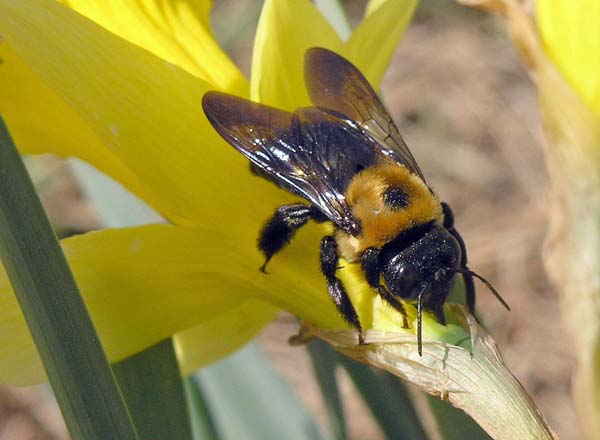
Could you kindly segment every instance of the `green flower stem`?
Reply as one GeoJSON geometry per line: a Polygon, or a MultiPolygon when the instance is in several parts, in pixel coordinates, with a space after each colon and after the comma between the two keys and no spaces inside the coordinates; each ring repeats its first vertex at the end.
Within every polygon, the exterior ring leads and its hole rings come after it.
{"type": "Polygon", "coordinates": [[[117,378],[140,437],[145,440],[154,439],[158,440],[165,439],[192,440],[191,427],[187,412],[185,392],[172,340],[168,338],[139,353],[113,365],[113,370],[117,378]]]}
{"type": "Polygon", "coordinates": [[[0,117],[0,252],[7,272],[38,350],[72,438],[89,440],[122,439],[137,439],[136,432],[87,310],[58,241],[34,190],[33,185],[3,120],[0,117]]]}

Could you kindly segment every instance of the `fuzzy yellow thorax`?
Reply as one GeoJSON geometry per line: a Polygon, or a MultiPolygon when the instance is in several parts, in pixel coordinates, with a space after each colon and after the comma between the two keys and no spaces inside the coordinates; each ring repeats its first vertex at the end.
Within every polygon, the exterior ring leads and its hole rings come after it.
{"type": "Polygon", "coordinates": [[[372,247],[379,248],[395,238],[402,232],[415,226],[429,222],[442,220],[442,209],[439,201],[422,180],[406,168],[395,164],[386,164],[367,168],[355,176],[351,182],[346,193],[346,198],[351,207],[353,215],[361,222],[361,233],[356,237],[341,231],[336,232],[341,254],[350,261],[356,261],[365,249],[372,247]],[[401,189],[408,195],[408,203],[406,207],[400,209],[391,207],[386,204],[384,198],[385,191],[392,187],[401,189]]]}

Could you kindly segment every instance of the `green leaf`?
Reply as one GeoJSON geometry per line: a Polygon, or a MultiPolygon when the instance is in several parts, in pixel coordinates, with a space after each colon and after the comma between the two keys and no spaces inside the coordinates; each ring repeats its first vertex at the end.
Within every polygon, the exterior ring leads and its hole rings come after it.
{"type": "Polygon", "coordinates": [[[245,348],[194,375],[194,379],[201,389],[214,420],[223,439],[266,440],[320,440],[324,438],[319,428],[290,388],[283,380],[254,344],[250,344],[245,348]]]}
{"type": "Polygon", "coordinates": [[[373,416],[388,439],[426,439],[427,436],[415,410],[412,400],[403,383],[396,377],[386,372],[376,371],[345,356],[339,356],[341,364],[346,370],[358,390],[371,411],[373,416]]]}
{"type": "Polygon", "coordinates": [[[320,387],[322,396],[327,410],[330,426],[335,438],[342,440],[348,438],[347,433],[345,418],[338,389],[335,373],[338,357],[337,353],[325,343],[320,340],[313,340],[308,345],[307,349],[311,359],[315,375],[320,387]]]}
{"type": "Polygon", "coordinates": [[[0,119],[0,250],[4,264],[44,365],[72,438],[89,440],[118,439],[137,439],[136,433],[97,335],[61,248],[34,190],[30,177],[1,117],[0,119]]]}
{"type": "Polygon", "coordinates": [[[438,397],[427,395],[429,405],[434,416],[437,422],[438,429],[444,440],[491,440],[491,438],[476,422],[463,411],[452,406],[449,402],[443,401],[438,397]]]}
{"type": "MultiPolygon", "coordinates": [[[[188,413],[187,400],[172,340],[170,337],[139,353],[113,365],[113,369],[120,385],[139,435],[143,440],[173,438],[184,440],[193,438],[188,413]]],[[[77,159],[70,159],[69,163],[82,191],[93,204],[104,227],[125,227],[157,222],[163,219],[140,199],[129,192],[121,185],[89,165],[77,159]]]]}
{"type": "Polygon", "coordinates": [[[200,387],[197,381],[191,377],[185,379],[184,384],[188,401],[188,406],[190,409],[190,414],[193,436],[194,439],[201,440],[218,440],[220,437],[206,397],[200,387]]]}
{"type": "Polygon", "coordinates": [[[168,338],[139,353],[113,365],[113,370],[121,388],[140,438],[147,440],[159,440],[171,438],[181,440],[192,440],[191,427],[187,411],[186,398],[173,344],[172,339],[168,338]]]}

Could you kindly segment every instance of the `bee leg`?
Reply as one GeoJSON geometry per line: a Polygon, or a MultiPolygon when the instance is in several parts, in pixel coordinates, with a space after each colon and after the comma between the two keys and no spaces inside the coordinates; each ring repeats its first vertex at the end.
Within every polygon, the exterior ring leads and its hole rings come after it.
{"type": "MultiPolygon", "coordinates": [[[[469,273],[462,272],[462,274],[465,291],[466,300],[470,314],[475,314],[476,296],[474,281],[473,276],[469,273]]],[[[460,269],[469,270],[467,264],[467,253],[464,241],[458,232],[453,228],[448,230],[452,236],[456,239],[459,244],[461,251],[460,269]]]]}
{"type": "Polygon", "coordinates": [[[409,328],[408,320],[406,311],[402,303],[385,287],[379,283],[381,270],[380,272],[378,257],[379,257],[380,250],[376,248],[368,248],[363,253],[361,257],[361,264],[367,281],[370,287],[374,288],[383,299],[402,315],[403,319],[403,328],[409,328]]]}
{"type": "Polygon", "coordinates": [[[265,224],[259,233],[258,244],[259,251],[262,251],[266,259],[264,263],[259,269],[266,274],[266,267],[273,255],[280,251],[290,242],[298,228],[304,225],[312,218],[316,217],[315,208],[302,204],[292,204],[278,207],[273,215],[265,224]]]}
{"type": "Polygon", "coordinates": [[[444,217],[443,225],[447,230],[454,229],[454,215],[451,209],[447,203],[445,202],[441,202],[442,209],[444,217]]]}
{"type": "MultiPolygon", "coordinates": [[[[459,233],[454,227],[454,216],[448,204],[444,202],[441,202],[444,216],[444,226],[448,231],[458,242],[461,252],[460,269],[464,269],[468,270],[467,263],[468,265],[466,247],[464,241],[459,233]]],[[[475,311],[476,295],[473,276],[468,273],[462,273],[465,290],[467,305],[471,314],[475,315],[475,311]]]]}
{"type": "Polygon", "coordinates": [[[329,296],[333,301],[344,320],[353,327],[359,331],[359,344],[365,344],[364,336],[361,324],[357,313],[341,281],[335,276],[337,271],[339,255],[338,257],[337,243],[334,238],[328,235],[321,240],[320,249],[320,262],[321,270],[327,281],[327,285],[329,296]]]}

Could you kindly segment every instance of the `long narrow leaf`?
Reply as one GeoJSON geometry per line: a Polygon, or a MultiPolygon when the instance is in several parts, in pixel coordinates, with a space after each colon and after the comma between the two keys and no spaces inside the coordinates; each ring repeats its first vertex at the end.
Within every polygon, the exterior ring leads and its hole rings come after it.
{"type": "Polygon", "coordinates": [[[90,318],[58,241],[46,216],[19,154],[1,117],[0,119],[0,249],[3,261],[18,300],[39,352],[72,438],[89,440],[120,439],[135,439],[137,436],[123,400],[90,318]]]}
{"type": "Polygon", "coordinates": [[[181,440],[192,440],[191,427],[187,412],[186,398],[172,340],[168,338],[139,353],[113,365],[113,370],[121,388],[140,438],[146,440],[159,440],[171,438],[181,440]]]}
{"type": "Polygon", "coordinates": [[[369,367],[344,356],[340,356],[340,361],[370,409],[375,419],[388,439],[426,439],[427,435],[418,417],[409,394],[399,379],[386,372],[377,372],[369,367]]]}
{"type": "MultiPolygon", "coordinates": [[[[140,437],[145,440],[154,439],[175,438],[183,440],[192,439],[192,434],[188,414],[187,400],[172,340],[169,338],[112,366],[140,437]]],[[[82,191],[94,206],[104,227],[124,227],[157,222],[163,219],[140,199],[130,193],[122,186],[82,161],[70,159],[70,166],[82,191]]]]}
{"type": "Polygon", "coordinates": [[[320,440],[324,438],[318,426],[297,397],[256,346],[252,344],[196,374],[193,378],[200,386],[218,428],[219,434],[225,439],[264,440],[320,440]]]}
{"type": "Polygon", "coordinates": [[[192,377],[185,379],[184,383],[190,411],[190,415],[193,437],[196,440],[217,440],[220,438],[217,427],[206,397],[200,387],[198,382],[192,377]]]}
{"type": "Polygon", "coordinates": [[[441,433],[444,440],[491,440],[491,437],[470,417],[461,410],[455,408],[448,402],[442,401],[437,397],[427,396],[430,408],[436,420],[439,432],[441,433]]]}
{"type": "Polygon", "coordinates": [[[315,375],[320,387],[322,396],[328,415],[331,429],[336,439],[342,440],[348,438],[345,418],[337,385],[335,373],[337,365],[338,355],[326,344],[320,340],[314,340],[307,347],[312,363],[315,375]]]}

